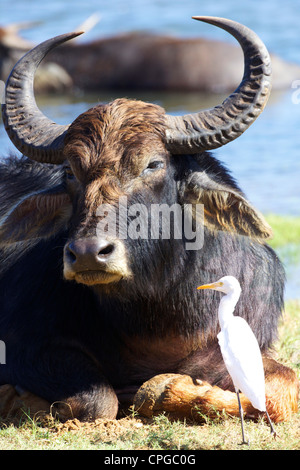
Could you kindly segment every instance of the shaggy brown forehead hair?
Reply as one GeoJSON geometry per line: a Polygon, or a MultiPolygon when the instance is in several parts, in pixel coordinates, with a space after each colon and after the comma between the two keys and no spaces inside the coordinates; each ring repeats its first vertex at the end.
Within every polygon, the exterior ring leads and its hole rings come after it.
{"type": "Polygon", "coordinates": [[[133,178],[139,175],[153,153],[167,153],[163,142],[165,133],[165,111],[159,106],[138,101],[119,99],[105,105],[97,105],[79,116],[69,127],[65,140],[64,154],[69,163],[76,178],[82,185],[82,192],[80,198],[80,205],[91,217],[102,203],[116,204],[125,189],[131,186],[133,178]]]}
{"type": "Polygon", "coordinates": [[[119,99],[105,105],[97,105],[75,119],[69,128],[65,140],[64,155],[69,162],[78,180],[85,184],[108,175],[117,175],[120,179],[128,166],[138,171],[138,167],[142,165],[148,153],[154,151],[167,153],[163,144],[165,129],[165,111],[159,106],[138,101],[119,99]]]}

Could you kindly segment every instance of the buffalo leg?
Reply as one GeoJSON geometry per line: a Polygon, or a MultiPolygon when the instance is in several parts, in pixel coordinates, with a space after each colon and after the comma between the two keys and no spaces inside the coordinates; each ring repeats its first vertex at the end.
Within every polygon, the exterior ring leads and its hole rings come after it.
{"type": "Polygon", "coordinates": [[[17,384],[19,389],[29,392],[49,402],[52,414],[62,420],[73,418],[77,418],[82,421],[87,421],[99,418],[107,418],[114,419],[118,411],[118,402],[117,397],[112,387],[106,379],[98,364],[79,350],[63,348],[55,351],[47,350],[46,354],[40,354],[28,365],[22,363],[22,371],[16,371],[11,382],[17,384]]]}
{"type": "MultiPolygon", "coordinates": [[[[154,377],[142,385],[136,394],[134,400],[135,409],[142,415],[149,417],[166,411],[171,418],[178,419],[192,418],[197,421],[203,421],[203,416],[217,417],[224,411],[229,415],[240,417],[239,407],[234,390],[225,390],[216,385],[212,386],[209,382],[194,378],[189,375],[177,374],[162,374],[154,377]]],[[[297,405],[299,389],[299,382],[294,371],[269,358],[264,358],[264,363],[266,382],[266,405],[270,418],[275,423],[289,420],[293,412],[297,412],[297,405]]],[[[257,418],[261,413],[253,407],[248,398],[240,393],[240,401],[246,417],[251,418],[257,418]]]]}

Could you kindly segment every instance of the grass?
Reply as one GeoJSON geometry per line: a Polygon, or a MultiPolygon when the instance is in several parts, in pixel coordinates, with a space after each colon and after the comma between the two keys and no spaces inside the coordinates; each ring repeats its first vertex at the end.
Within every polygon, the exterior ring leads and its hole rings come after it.
{"type": "Polygon", "coordinates": [[[297,245],[299,250],[300,242],[300,217],[284,216],[274,214],[270,214],[265,217],[267,221],[273,230],[273,238],[270,243],[275,250],[283,247],[289,245],[297,245]]]}
{"type": "Polygon", "coordinates": [[[300,261],[300,217],[283,216],[271,214],[265,218],[273,230],[273,238],[268,242],[278,254],[278,255],[286,266],[292,266],[299,265],[300,261]]]}
{"type": "MultiPolygon", "coordinates": [[[[98,420],[90,425],[81,423],[76,420],[62,424],[52,420],[46,422],[33,420],[24,414],[24,417],[18,426],[0,421],[0,449],[5,450],[21,449],[26,450],[102,450],[109,451],[126,450],[133,451],[137,450],[170,451],[191,450],[300,450],[300,411],[292,417],[290,422],[276,424],[276,430],[279,436],[275,441],[270,435],[268,426],[262,419],[257,423],[249,420],[245,421],[245,432],[250,441],[249,446],[240,446],[241,438],[240,424],[239,419],[221,416],[216,420],[206,419],[205,424],[197,425],[176,421],[171,423],[164,414],[150,420],[144,419],[133,413],[129,416],[121,419],[108,421],[98,420]]],[[[300,299],[287,302],[284,315],[279,328],[279,339],[276,345],[276,359],[282,363],[294,369],[300,379],[300,299]]],[[[274,229],[274,239],[271,245],[279,252],[287,246],[292,246],[299,257],[300,237],[300,219],[295,219],[268,215],[267,219],[274,229]]]]}

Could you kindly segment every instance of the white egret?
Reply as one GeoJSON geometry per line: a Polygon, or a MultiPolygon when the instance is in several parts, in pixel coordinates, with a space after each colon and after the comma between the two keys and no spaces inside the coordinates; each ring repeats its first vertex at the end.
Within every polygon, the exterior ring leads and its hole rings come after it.
{"type": "Polygon", "coordinates": [[[272,434],[276,437],[276,434],[266,408],[265,387],[265,379],[262,358],[259,346],[256,338],[252,330],[244,318],[232,315],[241,293],[241,288],[237,279],[232,276],[226,276],[213,283],[200,286],[196,289],[212,289],[227,294],[222,297],[219,305],[218,314],[219,322],[221,330],[217,336],[221,351],[225,364],[233,382],[237,396],[242,430],[243,444],[248,444],[245,440],[243,420],[243,412],[238,392],[242,392],[250,401],[254,407],[260,411],[265,413],[269,422],[272,434]]]}

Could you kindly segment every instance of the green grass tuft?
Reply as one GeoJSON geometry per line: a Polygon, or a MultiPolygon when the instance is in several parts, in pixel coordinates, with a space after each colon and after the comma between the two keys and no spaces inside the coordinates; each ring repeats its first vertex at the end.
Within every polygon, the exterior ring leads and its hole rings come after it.
{"type": "Polygon", "coordinates": [[[295,245],[300,251],[300,217],[284,216],[274,214],[270,214],[265,217],[267,221],[273,230],[273,238],[269,242],[271,246],[275,249],[281,248],[288,245],[295,245]]]}

